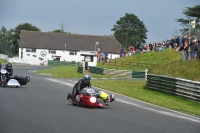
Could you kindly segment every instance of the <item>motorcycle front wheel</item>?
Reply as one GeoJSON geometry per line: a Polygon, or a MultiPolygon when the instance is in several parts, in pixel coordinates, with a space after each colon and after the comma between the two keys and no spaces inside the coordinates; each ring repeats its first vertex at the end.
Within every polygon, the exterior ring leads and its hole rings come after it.
{"type": "Polygon", "coordinates": [[[4,88],[6,85],[6,77],[4,76],[2,76],[3,83],[2,81],[3,85],[4,88]]]}

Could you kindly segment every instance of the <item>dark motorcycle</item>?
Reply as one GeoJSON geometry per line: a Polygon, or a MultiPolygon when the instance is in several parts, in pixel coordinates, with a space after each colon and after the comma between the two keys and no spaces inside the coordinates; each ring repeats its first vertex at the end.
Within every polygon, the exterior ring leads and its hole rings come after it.
{"type": "Polygon", "coordinates": [[[4,69],[6,68],[2,68],[1,71],[1,79],[2,81],[1,82],[3,87],[7,86],[6,85],[6,75],[9,73],[4,69]]]}
{"type": "Polygon", "coordinates": [[[28,76],[23,77],[22,75],[22,77],[14,76],[12,77],[8,76],[9,74],[5,68],[1,68],[1,77],[2,75],[1,79],[2,81],[1,82],[3,87],[9,86],[13,86],[18,87],[22,85],[26,85],[30,80],[30,77],[28,76]]]}

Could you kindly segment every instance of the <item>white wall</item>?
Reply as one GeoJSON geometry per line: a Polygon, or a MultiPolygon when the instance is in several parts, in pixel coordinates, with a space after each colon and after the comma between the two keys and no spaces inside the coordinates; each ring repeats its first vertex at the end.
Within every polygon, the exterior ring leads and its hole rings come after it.
{"type": "MultiPolygon", "coordinates": [[[[95,51],[83,51],[77,52],[77,55],[69,55],[69,51],[61,50],[56,50],[56,54],[51,54],[48,49],[36,49],[36,52],[26,52],[26,48],[23,48],[23,51],[20,47],[19,50],[19,59],[20,59],[24,62],[29,63],[27,64],[31,64],[32,61],[32,64],[36,64],[41,65],[39,64],[45,62],[45,65],[48,61],[49,60],[53,60],[52,56],[60,56],[60,61],[69,61],[82,62],[83,58],[82,59],[81,54],[86,53],[84,54],[92,55],[93,57],[93,62],[88,62],[89,66],[96,66],[97,64],[97,57],[94,52],[95,51]],[[46,55],[47,56],[43,57],[39,54],[43,51],[47,52],[46,53],[46,55]],[[21,52],[22,50],[23,52],[23,58],[21,58],[21,52]],[[43,58],[44,60],[42,61],[38,58],[43,58]],[[32,56],[35,55],[36,57],[32,56]],[[29,55],[29,56],[27,55],[28,53],[29,55]]],[[[119,56],[119,54],[112,54],[112,59],[118,58],[119,56]]],[[[111,54],[108,54],[109,60],[111,54]]],[[[15,61],[17,61],[16,58],[15,61]]]]}
{"type": "Polygon", "coordinates": [[[7,60],[8,58],[8,56],[3,54],[0,54],[0,58],[3,59],[7,60]]]}

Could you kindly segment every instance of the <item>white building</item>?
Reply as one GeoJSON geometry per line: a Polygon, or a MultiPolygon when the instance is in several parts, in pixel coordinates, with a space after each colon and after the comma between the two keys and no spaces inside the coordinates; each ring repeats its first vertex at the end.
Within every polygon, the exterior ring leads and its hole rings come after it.
{"type": "Polygon", "coordinates": [[[32,64],[37,64],[39,65],[41,61],[47,62],[48,60],[69,61],[81,62],[82,61],[88,61],[88,65],[91,66],[96,66],[97,62],[97,50],[100,52],[107,52],[108,54],[108,58],[114,59],[119,57],[119,53],[121,46],[121,44],[113,37],[105,36],[83,35],[74,34],[62,33],[40,32],[34,31],[23,31],[22,29],[20,36],[19,55],[19,59],[28,60],[26,61],[33,62],[32,64]]]}

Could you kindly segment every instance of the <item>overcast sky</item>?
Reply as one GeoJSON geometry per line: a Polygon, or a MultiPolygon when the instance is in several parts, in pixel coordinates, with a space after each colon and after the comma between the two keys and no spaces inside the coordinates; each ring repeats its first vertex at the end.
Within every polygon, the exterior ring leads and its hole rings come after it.
{"type": "Polygon", "coordinates": [[[148,38],[146,41],[147,43],[152,42],[156,42],[164,40],[171,37],[174,31],[181,28],[180,24],[176,22],[176,18],[186,17],[182,14],[184,7],[191,7],[200,4],[200,0],[0,0],[0,27],[5,26],[7,29],[14,28],[19,24],[24,23],[30,23],[39,28],[44,32],[52,31],[56,29],[60,29],[60,24],[63,22],[65,25],[66,31],[80,34],[99,35],[112,35],[113,33],[111,30],[116,22],[118,20],[127,13],[132,13],[136,15],[140,20],[144,22],[148,31],[148,38]]]}

